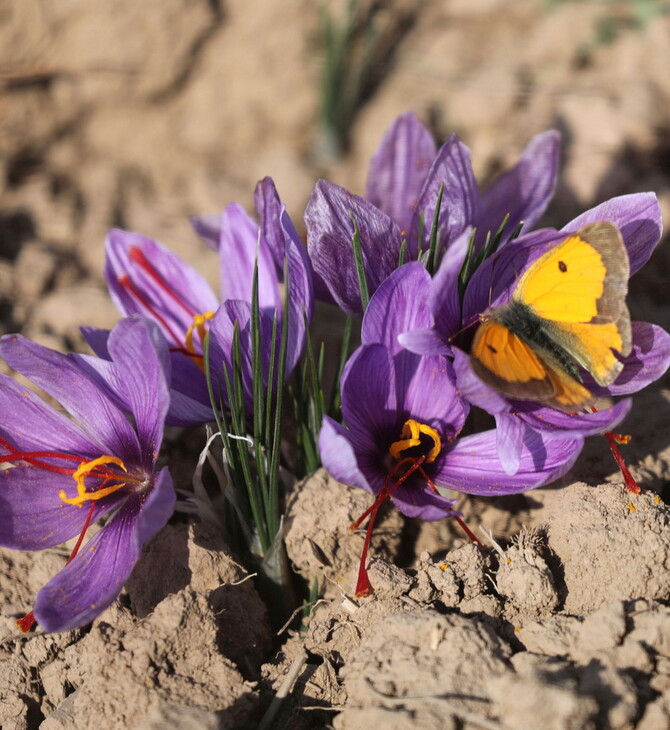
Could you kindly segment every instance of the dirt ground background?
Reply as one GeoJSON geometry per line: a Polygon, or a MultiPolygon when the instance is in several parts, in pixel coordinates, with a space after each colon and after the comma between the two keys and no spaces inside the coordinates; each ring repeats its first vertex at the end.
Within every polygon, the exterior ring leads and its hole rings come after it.
{"type": "MultiPolygon", "coordinates": [[[[471,147],[476,174],[484,182],[515,159],[535,132],[560,128],[564,142],[560,188],[543,222],[559,225],[610,196],[651,189],[658,194],[666,221],[670,220],[670,17],[656,12],[664,2],[545,2],[541,0],[390,0],[376,16],[387,48],[376,69],[377,83],[352,125],[350,149],[340,158],[325,156],[319,118],[321,52],[317,4],[309,0],[144,0],[0,0],[0,326],[60,349],[80,348],[79,324],[111,327],[118,318],[102,283],[104,233],[113,225],[141,232],[169,245],[206,275],[214,270],[212,255],[189,228],[189,215],[216,212],[233,200],[250,207],[255,182],[270,174],[298,227],[312,185],[322,176],[362,193],[370,156],[395,116],[416,110],[442,140],[455,130],[471,147]]],[[[463,502],[469,525],[492,531],[482,550],[455,537],[450,524],[410,525],[390,509],[379,527],[371,578],[378,592],[358,605],[350,599],[362,538],[347,531],[370,499],[318,474],[297,489],[287,518],[287,549],[297,572],[308,581],[318,576],[326,592],[303,633],[271,634],[262,601],[218,536],[204,525],[172,524],[153,541],[121,599],[87,630],[60,635],[17,637],[13,620],[28,609],[38,589],[66,561],[67,549],[34,555],[0,550],[0,724],[5,730],[89,728],[256,728],[277,693],[289,694],[267,727],[422,728],[522,730],[526,727],[663,730],[670,725],[670,486],[670,379],[639,396],[624,429],[634,436],[625,453],[645,493],[636,499],[624,492],[602,439],[592,439],[574,470],[558,485],[513,499],[463,502]]],[[[665,239],[646,268],[631,282],[631,314],[669,328],[670,243],[665,239]]],[[[190,463],[177,464],[176,479],[188,484],[190,463]]]]}

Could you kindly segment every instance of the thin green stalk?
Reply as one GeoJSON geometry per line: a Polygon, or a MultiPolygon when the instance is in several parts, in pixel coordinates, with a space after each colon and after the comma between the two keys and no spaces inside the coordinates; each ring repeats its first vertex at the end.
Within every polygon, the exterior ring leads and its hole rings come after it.
{"type": "Polygon", "coordinates": [[[341,377],[349,355],[349,350],[352,331],[353,317],[349,315],[346,319],[343,329],[339,360],[337,370],[331,392],[330,401],[327,412],[334,419],[339,420],[339,411],[341,403],[341,398],[340,387],[341,377]]]}
{"type": "Polygon", "coordinates": [[[407,240],[403,237],[401,244],[399,252],[398,264],[398,268],[404,265],[406,259],[407,251],[407,240]]]}
{"type": "MultiPolygon", "coordinates": [[[[283,388],[286,364],[288,339],[289,319],[289,307],[291,287],[288,264],[285,259],[284,266],[285,296],[283,310],[282,326],[278,367],[277,374],[277,386],[275,408],[274,430],[271,451],[269,475],[270,491],[270,503],[278,507],[279,501],[279,471],[281,447],[281,436],[283,397],[283,388]]],[[[274,509],[268,516],[270,533],[274,538],[279,532],[280,523],[278,509],[274,509]]]]}
{"type": "Polygon", "coordinates": [[[274,382],[276,359],[276,340],[278,324],[278,320],[276,310],[273,316],[272,332],[266,391],[265,420],[264,440],[266,445],[270,444],[272,420],[272,405],[274,389],[274,382]]]}
{"type": "Polygon", "coordinates": [[[357,278],[359,287],[363,312],[367,310],[368,303],[370,298],[363,257],[360,233],[357,222],[352,212],[349,214],[354,225],[354,232],[352,238],[352,245],[357,278]]]}
{"type": "MultiPolygon", "coordinates": [[[[253,476],[248,450],[245,441],[236,439],[237,452],[243,474],[244,481],[259,539],[261,550],[264,555],[269,548],[271,543],[265,518],[261,505],[265,501],[253,476]]],[[[244,437],[247,433],[243,386],[241,374],[241,352],[239,338],[239,325],[236,321],[234,328],[233,341],[233,363],[232,384],[227,368],[224,362],[224,373],[229,394],[230,401],[234,401],[234,407],[231,407],[231,422],[234,434],[244,437]]]]}
{"type": "Polygon", "coordinates": [[[420,212],[419,219],[418,233],[417,246],[417,260],[420,260],[423,250],[423,240],[425,228],[425,215],[423,211],[420,212]]]}
{"type": "Polygon", "coordinates": [[[438,264],[439,244],[438,237],[439,231],[439,220],[444,190],[444,183],[442,183],[439,190],[432,222],[426,267],[431,276],[435,273],[438,264]]]}

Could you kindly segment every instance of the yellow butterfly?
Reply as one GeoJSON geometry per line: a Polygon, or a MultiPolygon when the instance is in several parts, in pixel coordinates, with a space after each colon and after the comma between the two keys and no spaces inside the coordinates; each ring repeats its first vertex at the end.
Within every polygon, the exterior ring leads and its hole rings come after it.
{"type": "Polygon", "coordinates": [[[632,347],[630,316],[625,302],[629,275],[628,256],[619,229],[612,222],[597,222],[586,226],[563,240],[535,261],[520,278],[508,303],[490,309],[480,316],[481,323],[475,335],[470,355],[474,371],[487,384],[511,398],[533,400],[567,412],[582,411],[598,399],[581,383],[580,366],[590,373],[598,384],[606,387],[617,378],[623,366],[613,352],[628,356],[632,347]]]}

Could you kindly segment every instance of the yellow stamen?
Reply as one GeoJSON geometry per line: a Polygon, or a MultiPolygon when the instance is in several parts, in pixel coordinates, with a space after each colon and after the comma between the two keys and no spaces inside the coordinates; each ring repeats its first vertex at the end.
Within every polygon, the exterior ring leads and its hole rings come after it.
{"type": "Polygon", "coordinates": [[[420,435],[422,434],[429,437],[433,442],[433,446],[426,456],[425,463],[431,463],[436,459],[441,450],[441,439],[439,433],[434,429],[426,424],[422,424],[413,419],[409,419],[403,425],[399,440],[392,443],[389,449],[389,453],[393,458],[397,460],[401,458],[402,452],[421,445],[420,435]]]}
{"type": "MultiPolygon", "coordinates": [[[[85,478],[92,473],[99,466],[105,464],[114,464],[118,466],[125,472],[127,471],[124,463],[119,458],[112,456],[102,456],[92,460],[81,464],[74,472],[72,476],[76,483],[77,487],[77,496],[69,499],[65,490],[59,490],[59,497],[64,503],[72,505],[81,506],[84,502],[98,500],[118,490],[126,485],[126,482],[119,482],[108,487],[104,487],[93,492],[86,492],[85,478]]],[[[107,475],[94,475],[99,478],[107,475]]],[[[109,482],[109,476],[104,480],[109,482]]]]}
{"type": "Polygon", "coordinates": [[[193,317],[193,321],[188,330],[185,336],[185,343],[187,351],[195,354],[194,343],[194,332],[197,332],[201,343],[203,342],[207,332],[206,323],[209,320],[214,316],[215,312],[211,311],[208,311],[201,314],[198,314],[193,317]]]}

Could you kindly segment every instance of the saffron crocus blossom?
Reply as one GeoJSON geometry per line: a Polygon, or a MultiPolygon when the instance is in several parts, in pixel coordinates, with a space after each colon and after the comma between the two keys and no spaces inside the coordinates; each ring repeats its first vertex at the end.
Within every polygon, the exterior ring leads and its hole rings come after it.
{"type": "MultiPolygon", "coordinates": [[[[578,436],[560,441],[545,440],[540,434],[529,430],[523,442],[519,468],[514,476],[505,473],[496,451],[496,431],[492,430],[457,439],[468,413],[468,406],[457,390],[455,373],[450,362],[442,356],[420,356],[403,349],[398,342],[399,333],[428,324],[430,313],[423,294],[430,285],[430,276],[420,263],[414,262],[401,267],[381,285],[371,300],[363,321],[361,346],[348,361],[341,380],[343,426],[325,416],[319,438],[319,449],[324,466],[336,479],[375,494],[377,499],[369,511],[374,517],[382,501],[389,497],[405,515],[433,521],[454,515],[453,501],[442,496],[439,489],[448,489],[476,495],[492,496],[521,492],[551,481],[567,471],[581,450],[583,440],[578,436]]],[[[370,591],[363,563],[359,575],[358,596],[370,591]]],[[[364,562],[371,532],[370,525],[364,551],[364,562]]]]}
{"type": "Polygon", "coordinates": [[[559,136],[554,130],[538,135],[532,140],[515,166],[496,179],[485,193],[480,194],[472,169],[469,149],[454,134],[438,151],[429,130],[411,113],[398,118],[387,132],[370,165],[366,198],[359,197],[338,186],[323,180],[316,184],[305,213],[309,251],[315,271],[325,282],[337,304],[349,314],[361,314],[362,307],[352,245],[355,229],[359,232],[368,289],[371,294],[398,265],[404,239],[407,260],[417,259],[428,250],[434,222],[437,251],[447,250],[469,225],[477,228],[476,245],[483,243],[488,233],[495,234],[506,218],[508,223],[501,237],[505,241],[520,224],[527,231],[537,222],[553,194],[557,176],[559,136]]]}
{"type": "MultiPolygon", "coordinates": [[[[108,236],[105,276],[111,296],[123,314],[138,313],[155,320],[170,344],[172,363],[172,400],[167,422],[174,425],[186,425],[206,422],[213,418],[204,372],[202,347],[207,330],[212,330],[210,361],[214,363],[230,362],[234,324],[238,322],[243,350],[250,317],[254,267],[258,265],[258,292],[264,351],[270,351],[271,322],[276,311],[281,318],[282,300],[280,287],[286,259],[289,273],[289,329],[286,372],[287,377],[299,359],[305,339],[305,321],[311,318],[313,300],[310,264],[305,251],[270,178],[265,178],[256,188],[255,198],[261,221],[259,226],[237,203],[227,206],[220,217],[205,216],[192,219],[195,230],[219,252],[221,293],[220,301],[202,277],[181,259],[156,242],[139,234],[114,229],[108,236]]],[[[105,358],[105,333],[85,328],[84,334],[96,353],[105,358]]],[[[217,396],[226,403],[226,393],[220,392],[217,396]]],[[[220,384],[223,378],[213,377],[215,384],[220,384]]],[[[245,383],[251,375],[244,372],[245,383]]]]}
{"type": "Polygon", "coordinates": [[[0,341],[0,354],[16,370],[55,399],[71,414],[72,421],[8,376],[0,375],[0,400],[3,416],[0,432],[0,461],[9,467],[0,471],[0,545],[16,549],[38,550],[56,546],[76,536],[81,536],[66,566],[39,591],[33,610],[20,624],[27,631],[35,620],[47,631],[64,631],[85,625],[114,601],[140,556],[142,546],[167,522],[175,504],[175,492],[167,469],[155,470],[169,399],[169,361],[166,343],[154,325],[134,316],[120,321],[107,340],[111,359],[100,371],[105,376],[86,374],[73,359],[16,335],[6,335],[0,341]],[[109,514],[110,518],[80,553],[79,548],[89,525],[109,514]]]}
{"type": "MultiPolygon", "coordinates": [[[[635,273],[649,258],[661,235],[661,215],[656,196],[652,193],[641,193],[614,198],[582,214],[559,231],[549,229],[533,232],[508,243],[484,262],[472,276],[460,302],[458,277],[466,253],[465,236],[446,255],[427,295],[434,320],[430,327],[401,334],[400,341],[413,351],[425,354],[446,353],[453,357],[459,390],[468,401],[494,415],[498,426],[500,456],[509,474],[519,468],[522,441],[530,428],[550,439],[590,435],[607,432],[616,427],[630,410],[630,400],[623,400],[609,408],[593,413],[574,414],[564,413],[538,403],[507,398],[485,384],[473,373],[467,353],[479,316],[489,308],[509,301],[518,279],[525,269],[568,234],[590,223],[605,220],[612,221],[620,229],[630,260],[631,273],[635,273]]],[[[670,336],[661,327],[643,322],[632,322],[633,347],[630,355],[620,358],[625,365],[614,383],[606,387],[598,386],[587,372],[583,373],[584,384],[594,395],[605,397],[634,393],[660,377],[670,365],[670,336]]]]}

